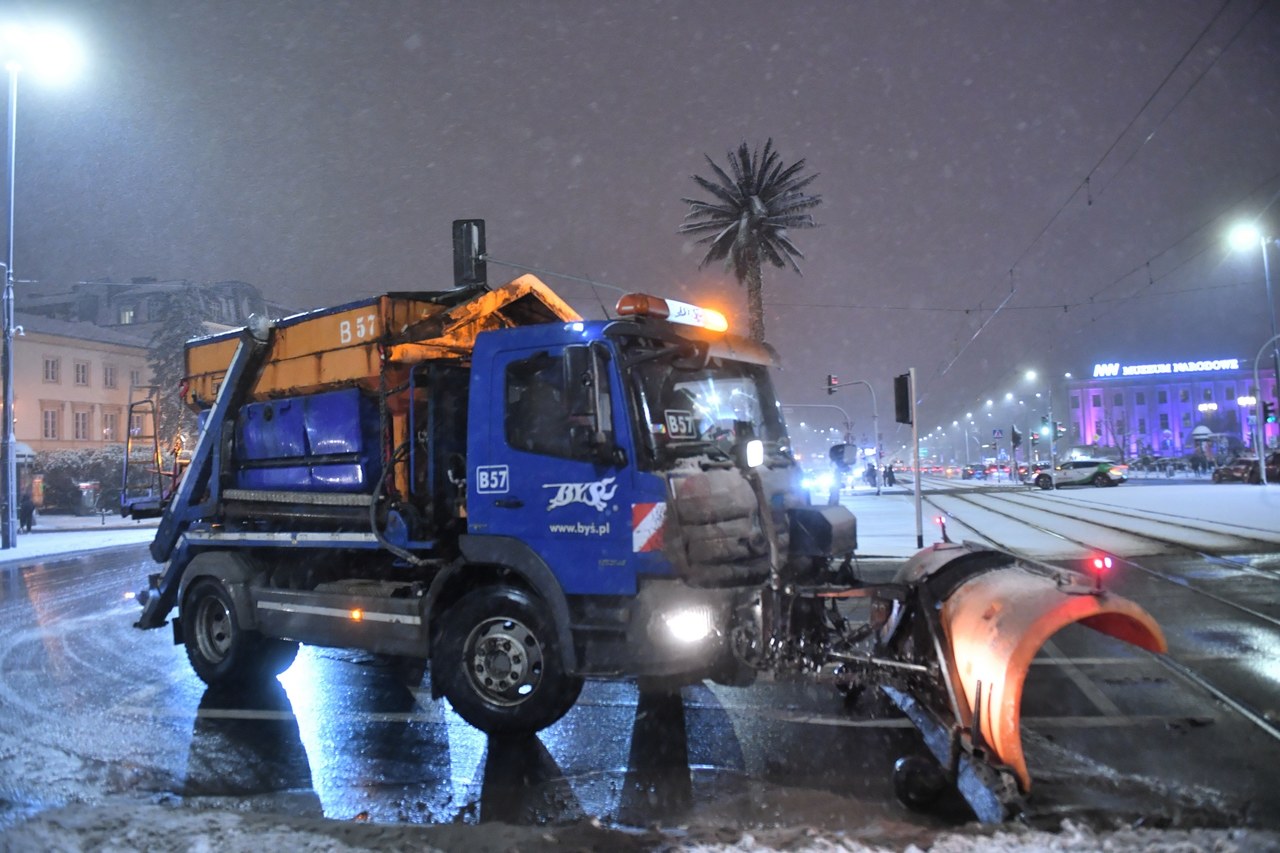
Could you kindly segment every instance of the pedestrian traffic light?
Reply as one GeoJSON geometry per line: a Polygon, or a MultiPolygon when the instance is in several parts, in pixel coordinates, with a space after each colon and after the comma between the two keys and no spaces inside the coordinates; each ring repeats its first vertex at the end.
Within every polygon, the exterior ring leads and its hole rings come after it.
{"type": "Polygon", "coordinates": [[[896,423],[912,424],[911,405],[910,373],[895,376],[894,382],[895,400],[896,423]]]}
{"type": "Polygon", "coordinates": [[[839,384],[837,377],[833,374],[827,374],[827,391],[829,395],[834,393],[839,384]]]}
{"type": "Polygon", "coordinates": [[[1014,449],[1020,446],[1022,439],[1022,435],[1015,424],[1011,429],[1011,444],[1014,449]]]}
{"type": "Polygon", "coordinates": [[[1262,401],[1261,405],[1263,422],[1268,423],[1276,423],[1277,419],[1277,409],[1275,404],[1267,401],[1262,401]]]}

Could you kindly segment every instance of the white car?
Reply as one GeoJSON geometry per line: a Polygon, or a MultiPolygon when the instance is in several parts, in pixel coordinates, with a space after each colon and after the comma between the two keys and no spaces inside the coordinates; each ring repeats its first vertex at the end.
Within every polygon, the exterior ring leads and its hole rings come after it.
{"type": "Polygon", "coordinates": [[[1040,488],[1046,490],[1053,488],[1055,481],[1058,487],[1076,485],[1114,486],[1127,480],[1128,466],[1103,459],[1076,459],[1063,462],[1057,466],[1051,479],[1049,471],[1042,471],[1035,476],[1034,483],[1040,488]]]}

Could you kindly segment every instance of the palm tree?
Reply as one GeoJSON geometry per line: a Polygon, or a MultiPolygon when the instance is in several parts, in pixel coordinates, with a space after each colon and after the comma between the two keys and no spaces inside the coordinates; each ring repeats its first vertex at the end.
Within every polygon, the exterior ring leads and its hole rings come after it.
{"type": "Polygon", "coordinates": [[[710,245],[698,268],[723,258],[727,270],[731,266],[740,285],[746,284],[750,337],[759,343],[765,339],[762,294],[761,260],[766,258],[775,268],[788,265],[800,275],[796,259],[805,257],[789,239],[788,228],[815,228],[815,221],[806,211],[821,204],[821,197],[802,192],[817,176],[799,177],[805,159],[785,167],[769,138],[762,151],[751,152],[745,140],[735,152],[728,152],[729,174],[705,155],[717,181],[694,175],[693,180],[714,197],[713,201],[682,198],[691,207],[677,233],[707,233],[696,243],[710,245]]]}

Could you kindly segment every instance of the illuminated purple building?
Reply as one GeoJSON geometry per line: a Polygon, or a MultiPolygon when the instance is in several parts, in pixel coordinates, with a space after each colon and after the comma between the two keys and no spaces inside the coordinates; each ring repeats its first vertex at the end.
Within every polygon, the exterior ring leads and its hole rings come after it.
{"type": "MultiPolygon", "coordinates": [[[[1198,446],[1211,456],[1255,447],[1255,425],[1265,404],[1276,407],[1277,395],[1275,370],[1259,363],[1256,381],[1251,359],[1233,358],[1131,364],[1109,361],[1094,364],[1085,378],[1073,375],[1066,383],[1068,410],[1062,421],[1067,430],[1061,444],[1120,449],[1127,458],[1147,453],[1159,456],[1181,456],[1193,453],[1198,446]]],[[[1262,422],[1263,440],[1269,448],[1280,442],[1280,424],[1262,422]]]]}

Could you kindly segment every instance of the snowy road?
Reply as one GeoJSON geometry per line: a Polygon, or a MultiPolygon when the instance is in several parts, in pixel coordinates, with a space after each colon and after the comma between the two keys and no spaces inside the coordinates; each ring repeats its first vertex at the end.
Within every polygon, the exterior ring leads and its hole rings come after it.
{"type": "MultiPolygon", "coordinates": [[[[139,547],[3,569],[0,603],[0,830],[64,804],[170,803],[184,808],[372,822],[380,826],[504,823],[542,826],[588,823],[620,828],[653,827],[725,838],[752,827],[815,829],[892,847],[934,835],[949,822],[908,812],[894,801],[888,770],[896,757],[915,748],[915,732],[901,720],[852,714],[830,690],[778,683],[743,689],[704,687],[684,691],[683,702],[638,694],[631,685],[590,684],[577,708],[537,738],[512,743],[485,739],[420,687],[405,687],[385,662],[369,656],[307,648],[275,687],[250,697],[205,690],[165,631],[133,630],[137,607],[123,595],[153,568],[139,547]]],[[[1280,626],[1280,551],[1268,491],[1190,486],[1165,489],[1088,489],[1057,493],[930,490],[929,498],[953,516],[949,528],[1071,563],[1098,546],[1125,557],[1107,583],[1149,608],[1170,635],[1172,659],[1194,679],[1083,628],[1055,635],[1033,668],[1024,705],[1026,744],[1034,782],[1031,822],[1052,827],[1065,816],[1092,826],[1143,819],[1175,826],[1262,826],[1280,830],[1280,742],[1266,730],[1280,719],[1280,626]],[[1201,552],[1223,551],[1229,563],[1201,552]]],[[[862,530],[874,523],[896,530],[910,523],[908,500],[889,498],[860,512],[862,530]]],[[[869,578],[888,576],[897,561],[868,559],[862,565],[869,578]]]]}

